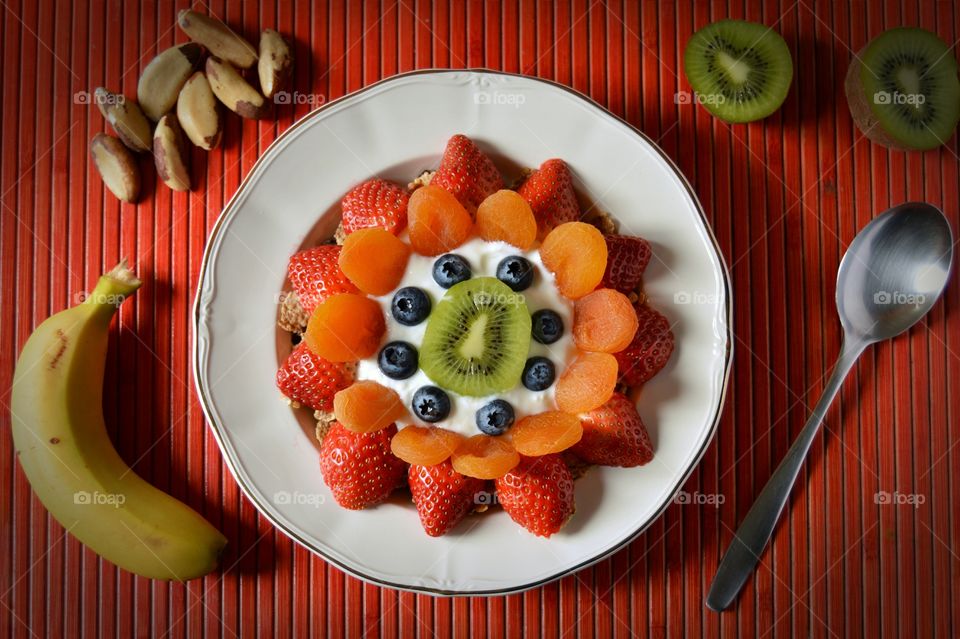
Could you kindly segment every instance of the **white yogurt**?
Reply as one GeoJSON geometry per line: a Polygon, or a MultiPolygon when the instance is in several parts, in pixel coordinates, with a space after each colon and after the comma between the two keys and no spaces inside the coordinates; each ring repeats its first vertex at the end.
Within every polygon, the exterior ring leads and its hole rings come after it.
{"type": "MultiPolygon", "coordinates": [[[[473,277],[496,277],[497,264],[505,257],[519,255],[527,259],[535,269],[533,285],[521,292],[531,314],[540,309],[552,309],[563,319],[564,335],[555,343],[548,345],[541,344],[531,338],[528,357],[543,356],[553,361],[558,376],[577,353],[571,335],[573,304],[558,293],[553,276],[543,265],[538,250],[522,251],[504,242],[488,242],[475,237],[451,252],[462,256],[470,265],[473,277]]],[[[475,411],[496,397],[504,399],[514,407],[517,421],[527,415],[555,409],[554,392],[555,384],[543,391],[530,391],[518,382],[517,386],[508,391],[486,397],[467,397],[445,389],[450,397],[452,406],[450,416],[435,424],[470,437],[480,432],[475,423],[475,411]]],[[[375,381],[396,391],[409,411],[413,396],[417,389],[425,385],[436,385],[421,369],[408,379],[394,380],[382,374],[375,355],[358,363],[357,378],[375,381]]],[[[411,254],[406,271],[398,287],[415,286],[425,290],[434,308],[446,291],[432,279],[433,262],[438,258],[411,254]]],[[[415,326],[404,326],[394,319],[391,312],[392,293],[374,298],[381,306],[386,322],[386,332],[383,343],[400,340],[409,342],[419,349],[429,318],[415,326]]],[[[410,411],[406,420],[401,420],[396,424],[400,429],[411,424],[425,424],[410,411]]]]}

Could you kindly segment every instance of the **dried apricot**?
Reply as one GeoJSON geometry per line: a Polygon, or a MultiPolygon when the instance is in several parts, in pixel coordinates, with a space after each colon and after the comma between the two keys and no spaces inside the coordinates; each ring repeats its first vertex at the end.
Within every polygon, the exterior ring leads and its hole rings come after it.
{"type": "Polygon", "coordinates": [[[537,223],[530,205],[515,191],[504,189],[489,195],[478,207],[476,215],[476,228],[479,236],[488,241],[504,241],[522,250],[530,249],[537,237],[537,223]]]}
{"type": "Polygon", "coordinates": [[[410,197],[408,205],[408,217],[409,239],[413,250],[422,255],[435,256],[445,253],[461,245],[471,234],[473,223],[470,215],[459,201],[452,194],[437,186],[427,185],[416,190],[410,197]]]}
{"type": "Polygon", "coordinates": [[[398,394],[391,389],[370,380],[361,380],[334,395],[334,413],[337,419],[345,428],[358,433],[374,432],[387,427],[406,414],[406,410],[398,394]]]}
{"type": "Polygon", "coordinates": [[[573,339],[578,348],[585,351],[615,353],[623,350],[631,343],[638,329],[638,319],[630,300],[624,294],[614,290],[605,288],[596,290],[577,300],[574,307],[573,339]]]}
{"type": "Polygon", "coordinates": [[[464,475],[480,479],[495,479],[504,475],[516,466],[520,460],[519,455],[510,442],[501,437],[493,437],[486,435],[475,435],[462,442],[452,456],[452,465],[455,470],[464,475]]]}
{"type": "Polygon", "coordinates": [[[411,425],[402,429],[393,438],[391,442],[391,449],[394,455],[408,463],[423,466],[430,466],[438,464],[449,458],[457,448],[466,438],[460,434],[440,427],[411,425]]]}
{"type": "Polygon", "coordinates": [[[618,371],[616,357],[606,353],[592,353],[586,352],[579,355],[566,369],[557,382],[555,392],[555,399],[560,410],[572,414],[577,414],[595,409],[608,401],[614,392],[618,371]]]}
{"type": "Polygon", "coordinates": [[[511,430],[511,438],[515,449],[521,454],[527,456],[538,456],[561,452],[576,444],[582,437],[583,431],[580,420],[577,416],[559,411],[549,411],[542,413],[528,416],[520,420],[511,430]]]}
{"type": "Polygon", "coordinates": [[[326,300],[315,309],[308,323],[305,339],[308,347],[316,354],[332,362],[354,361],[368,357],[376,353],[385,329],[385,322],[380,305],[375,301],[362,295],[349,293],[332,296],[326,300]]]}
{"type": "Polygon", "coordinates": [[[601,281],[605,272],[607,257],[607,247],[603,236],[597,228],[583,222],[568,222],[553,229],[545,238],[540,248],[540,255],[545,266],[555,275],[558,288],[563,295],[572,299],[577,299],[594,290],[601,281]]]}
{"type": "Polygon", "coordinates": [[[404,274],[410,254],[410,247],[390,232],[380,228],[367,228],[357,230],[346,237],[339,258],[339,265],[344,274],[363,292],[373,295],[385,295],[398,286],[404,274]]]}

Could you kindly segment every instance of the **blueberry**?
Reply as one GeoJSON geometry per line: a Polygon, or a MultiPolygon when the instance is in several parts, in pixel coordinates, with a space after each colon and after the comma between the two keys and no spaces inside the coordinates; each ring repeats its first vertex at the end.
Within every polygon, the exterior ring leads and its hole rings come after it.
{"type": "Polygon", "coordinates": [[[422,289],[415,287],[404,287],[396,292],[392,300],[391,309],[393,317],[401,324],[408,326],[413,326],[423,321],[430,314],[431,304],[429,297],[422,289]]]}
{"type": "Polygon", "coordinates": [[[379,352],[378,363],[380,369],[389,378],[399,380],[411,377],[418,369],[418,350],[412,345],[403,341],[394,341],[385,345],[379,352]]]}
{"type": "Polygon", "coordinates": [[[541,309],[532,314],[532,326],[531,330],[533,338],[537,341],[543,344],[551,344],[555,342],[562,336],[564,331],[562,318],[555,312],[549,309],[541,309]]]}
{"type": "Polygon", "coordinates": [[[434,263],[433,270],[433,277],[437,284],[443,288],[447,289],[459,283],[470,279],[472,274],[471,269],[467,261],[461,256],[454,254],[446,254],[437,259],[434,263]]]}
{"type": "Polygon", "coordinates": [[[514,422],[515,416],[513,407],[507,401],[500,399],[495,399],[478,409],[475,417],[478,428],[485,434],[494,436],[503,434],[514,422]]]}
{"type": "Polygon", "coordinates": [[[513,290],[518,292],[526,289],[532,284],[534,275],[534,268],[528,260],[520,256],[509,256],[500,261],[497,267],[496,274],[497,278],[513,290]]]}
{"type": "Polygon", "coordinates": [[[537,356],[527,359],[522,375],[522,383],[528,389],[534,391],[541,391],[546,389],[552,385],[556,376],[554,364],[548,359],[544,357],[537,356]]]}
{"type": "Polygon", "coordinates": [[[451,408],[451,404],[450,399],[446,392],[439,388],[434,386],[423,386],[416,391],[413,398],[411,407],[415,415],[423,421],[432,423],[440,421],[444,419],[449,415],[451,408]]]}

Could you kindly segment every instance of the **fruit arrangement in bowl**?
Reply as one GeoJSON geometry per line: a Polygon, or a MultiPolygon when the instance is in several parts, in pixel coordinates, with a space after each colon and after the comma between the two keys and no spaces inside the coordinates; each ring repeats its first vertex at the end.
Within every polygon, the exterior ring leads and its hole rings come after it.
{"type": "Polygon", "coordinates": [[[552,158],[528,173],[515,190],[507,189],[497,167],[468,136],[456,135],[449,140],[438,168],[406,186],[374,178],[352,188],[341,200],[342,220],[333,243],[307,248],[291,256],[279,325],[293,334],[294,348],[277,371],[277,386],[293,407],[316,411],[322,477],[340,507],[360,510],[384,501],[395,489],[408,486],[425,532],[433,537],[448,533],[472,512],[486,509],[491,491],[510,518],[535,535],[550,537],[574,515],[574,479],[592,464],[633,468],[653,459],[651,441],[630,394],[664,367],[675,345],[668,320],[645,302],[641,278],[653,252],[644,238],[617,234],[611,217],[601,214],[583,217],[566,162],[552,158]]]}

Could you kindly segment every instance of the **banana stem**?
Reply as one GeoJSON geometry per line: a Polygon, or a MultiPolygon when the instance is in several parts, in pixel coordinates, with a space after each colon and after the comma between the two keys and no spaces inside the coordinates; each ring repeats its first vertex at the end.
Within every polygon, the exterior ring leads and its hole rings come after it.
{"type": "Polygon", "coordinates": [[[96,307],[97,314],[102,315],[109,321],[126,297],[136,291],[142,283],[128,266],[125,258],[115,267],[100,277],[93,291],[84,299],[83,303],[92,305],[96,307]]]}

